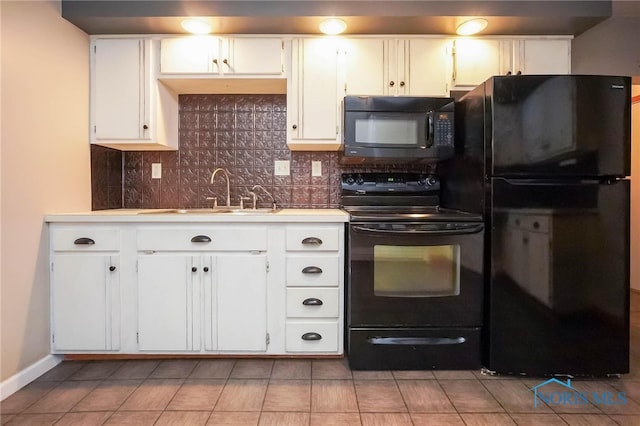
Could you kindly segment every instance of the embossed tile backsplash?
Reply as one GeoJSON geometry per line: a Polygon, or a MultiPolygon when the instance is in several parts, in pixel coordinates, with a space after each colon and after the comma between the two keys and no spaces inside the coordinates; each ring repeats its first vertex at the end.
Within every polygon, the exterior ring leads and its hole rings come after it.
{"type": "MultiPolygon", "coordinates": [[[[93,208],[194,208],[209,207],[213,204],[207,197],[216,197],[221,205],[225,202],[226,184],[222,174],[217,174],[214,183],[210,182],[212,172],[219,167],[227,169],[230,175],[231,204],[238,205],[240,196],[247,196],[253,185],[260,184],[273,194],[280,206],[287,208],[334,208],[340,205],[340,174],[349,171],[370,171],[407,170],[407,166],[340,166],[338,152],[291,152],[286,145],[286,95],[179,95],[179,150],[170,152],[122,152],[122,180],[121,205],[114,203],[114,195],[104,188],[105,175],[112,183],[114,165],[102,160],[106,148],[92,147],[92,168],[93,208]],[[290,160],[290,176],[274,176],[274,160],[290,160]],[[311,161],[322,161],[322,177],[311,177],[311,161]],[[151,163],[162,163],[162,179],[151,179],[151,163]]],[[[259,192],[259,206],[266,207],[270,205],[268,198],[259,192]]],[[[429,166],[410,166],[411,170],[427,170],[429,166]]],[[[117,154],[110,154],[111,162],[117,161],[117,154]]]]}

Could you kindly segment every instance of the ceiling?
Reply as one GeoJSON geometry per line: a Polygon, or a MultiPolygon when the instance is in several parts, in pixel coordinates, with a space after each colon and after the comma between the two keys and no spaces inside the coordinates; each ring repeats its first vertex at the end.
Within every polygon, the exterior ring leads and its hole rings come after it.
{"type": "Polygon", "coordinates": [[[454,35],[457,25],[470,17],[485,17],[490,25],[481,35],[578,35],[606,19],[612,15],[612,0],[495,0],[491,1],[471,0],[351,0],[345,1],[323,0],[281,1],[259,0],[234,0],[220,1],[184,0],[62,0],[62,16],[89,34],[180,34],[185,32],[180,25],[181,19],[188,16],[204,17],[211,25],[215,34],[319,34],[318,24],[326,16],[342,17],[348,24],[347,34],[435,34],[454,35]]]}

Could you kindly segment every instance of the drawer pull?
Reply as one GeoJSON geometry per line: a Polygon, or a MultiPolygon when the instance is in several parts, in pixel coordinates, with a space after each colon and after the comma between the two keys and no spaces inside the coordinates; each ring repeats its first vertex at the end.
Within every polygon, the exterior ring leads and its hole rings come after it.
{"type": "Polygon", "coordinates": [[[94,240],[90,238],[83,237],[75,240],[74,243],[76,245],[91,245],[95,244],[95,241],[94,240]]]}
{"type": "Polygon", "coordinates": [[[540,226],[539,222],[535,221],[533,224],[533,228],[537,230],[538,228],[539,230],[540,226]]]}
{"type": "Polygon", "coordinates": [[[114,266],[110,266],[109,269],[109,271],[114,272],[116,269],[116,267],[114,266]]]}
{"type": "Polygon", "coordinates": [[[323,301],[319,299],[315,298],[306,298],[302,303],[303,305],[308,306],[321,306],[323,305],[323,301]]]}
{"type": "Polygon", "coordinates": [[[418,345],[456,345],[465,343],[466,339],[463,337],[450,338],[442,337],[368,337],[368,342],[374,345],[409,345],[413,346],[418,345]]]}
{"type": "Polygon", "coordinates": [[[315,266],[308,266],[304,268],[303,267],[302,272],[304,274],[320,274],[324,271],[319,267],[315,266]]]}
{"type": "Polygon", "coordinates": [[[319,333],[313,332],[310,332],[306,333],[301,336],[302,340],[311,341],[317,341],[322,339],[322,337],[319,333]]]}
{"type": "Polygon", "coordinates": [[[197,272],[197,267],[192,267],[191,270],[193,272],[197,272]]]}
{"type": "Polygon", "coordinates": [[[209,272],[209,267],[204,267],[203,270],[205,272],[209,272]]]}
{"type": "Polygon", "coordinates": [[[307,237],[302,240],[302,244],[305,245],[309,245],[318,246],[323,244],[321,243],[323,243],[321,239],[316,237],[307,237]]]}
{"type": "Polygon", "coordinates": [[[198,235],[191,238],[191,242],[196,243],[208,243],[212,241],[210,237],[205,235],[198,235]]]}

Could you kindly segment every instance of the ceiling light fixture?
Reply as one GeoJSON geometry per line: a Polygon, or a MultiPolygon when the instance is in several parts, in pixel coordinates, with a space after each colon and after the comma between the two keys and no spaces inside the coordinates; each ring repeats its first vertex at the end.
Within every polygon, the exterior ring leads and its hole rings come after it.
{"type": "Polygon", "coordinates": [[[463,23],[457,27],[456,32],[459,35],[473,35],[478,33],[484,30],[488,26],[488,22],[486,19],[479,18],[475,19],[472,19],[463,23]]]}
{"type": "Polygon", "coordinates": [[[206,22],[200,19],[192,18],[189,18],[182,20],[181,24],[182,28],[189,32],[193,34],[209,34],[211,31],[211,26],[206,22]]]}
{"type": "Polygon", "coordinates": [[[344,20],[337,18],[328,18],[321,22],[319,26],[320,31],[328,35],[335,35],[343,33],[346,30],[347,26],[346,22],[344,20]]]}

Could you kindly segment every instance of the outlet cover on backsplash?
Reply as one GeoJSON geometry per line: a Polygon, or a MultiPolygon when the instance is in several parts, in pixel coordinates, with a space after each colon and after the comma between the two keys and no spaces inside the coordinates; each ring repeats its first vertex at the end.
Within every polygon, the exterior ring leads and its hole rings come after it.
{"type": "MultiPolygon", "coordinates": [[[[340,206],[340,177],[342,173],[364,171],[432,171],[433,165],[340,165],[338,152],[291,152],[286,145],[286,95],[179,95],[179,150],[163,152],[122,152],[92,145],[91,153],[93,209],[118,208],[208,208],[207,197],[226,197],[226,186],[223,178],[210,183],[211,174],[218,166],[227,169],[230,176],[231,200],[236,203],[240,196],[247,196],[253,185],[260,184],[273,194],[279,205],[285,208],[336,208],[340,206]],[[275,161],[289,161],[289,175],[276,175],[275,161]],[[161,178],[153,179],[153,163],[162,164],[161,178]],[[319,162],[320,176],[315,176],[318,166],[312,167],[312,162],[319,162]]],[[[259,199],[259,207],[269,207],[269,200],[259,199]]]]}

